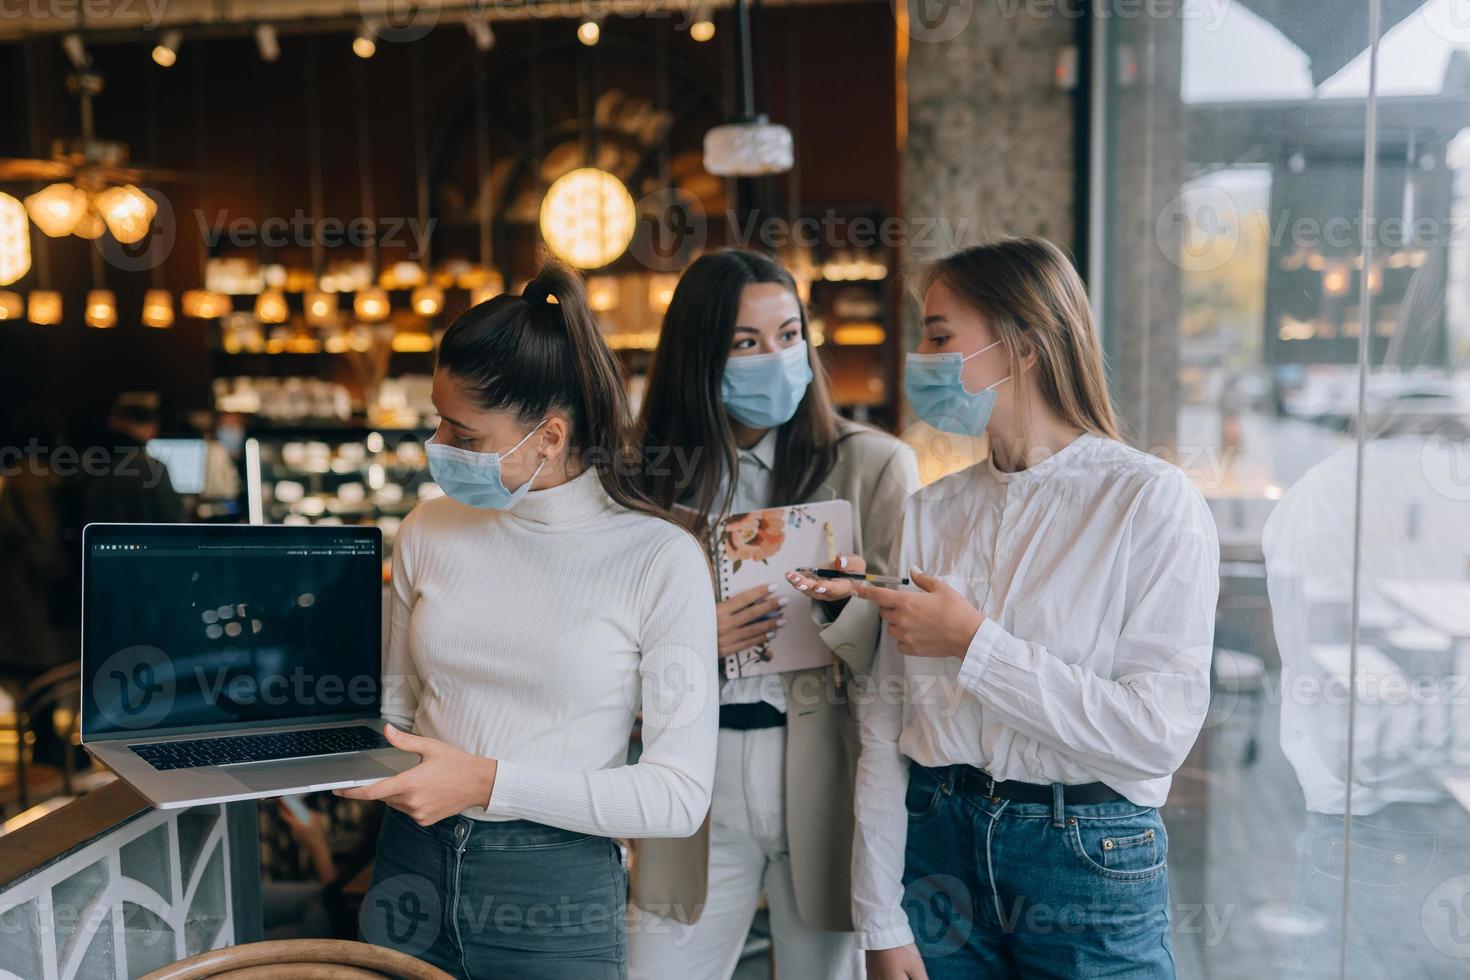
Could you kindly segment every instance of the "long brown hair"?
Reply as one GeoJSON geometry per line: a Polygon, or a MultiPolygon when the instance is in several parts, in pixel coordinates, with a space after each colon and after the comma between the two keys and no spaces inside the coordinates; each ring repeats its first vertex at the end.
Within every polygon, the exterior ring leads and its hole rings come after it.
{"type": "Polygon", "coordinates": [[[1069,258],[1052,243],[1032,236],[1006,239],[957,251],[930,264],[921,280],[924,289],[942,281],[962,302],[988,319],[1011,358],[1011,376],[1024,384],[1023,360],[1033,352],[1037,357],[1036,376],[1045,400],[1064,422],[1082,431],[1117,440],[1120,433],[1108,392],[1102,350],[1084,284],[1069,258]]]}
{"type": "MultiPolygon", "coordinates": [[[[649,467],[644,485],[651,498],[664,508],[683,502],[702,515],[727,516],[733,505],[738,446],[721,394],[721,380],[731,349],[742,293],[747,285],[771,283],[784,287],[797,298],[802,337],[810,344],[807,314],[791,275],[775,260],[750,250],[728,249],[703,256],[690,265],[680,278],[663,320],[658,344],[649,373],[638,428],[646,459],[656,459],[677,451],[691,463],[686,481],[676,467],[649,467]],[[722,499],[717,500],[721,478],[731,473],[722,499]]],[[[837,457],[838,429],[828,392],[826,374],[813,346],[809,348],[813,378],[793,417],[778,428],[770,505],[809,499],[830,472],[837,457]]]]}
{"type": "Polygon", "coordinates": [[[546,263],[519,296],[501,295],[466,310],[449,326],[439,345],[436,364],[472,392],[481,409],[509,411],[522,425],[535,424],[553,410],[565,413],[570,421],[570,451],[583,465],[594,467],[608,496],[621,507],[673,519],[650,501],[632,474],[636,469],[629,410],[620,365],[603,340],[590,309],[582,277],[559,263],[546,263]]]}

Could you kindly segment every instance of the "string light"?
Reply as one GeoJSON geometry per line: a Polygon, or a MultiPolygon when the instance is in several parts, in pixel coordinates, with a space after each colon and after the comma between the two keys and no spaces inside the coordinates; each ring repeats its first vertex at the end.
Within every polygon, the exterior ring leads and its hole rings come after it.
{"type": "Polygon", "coordinates": [[[111,290],[101,289],[92,289],[87,295],[84,319],[87,326],[99,329],[109,329],[116,326],[117,318],[116,296],[111,290]]]}
{"type": "Polygon", "coordinates": [[[438,315],[444,307],[444,291],[440,286],[430,284],[417,287],[411,295],[411,305],[415,313],[426,318],[438,315]]]}
{"type": "Polygon", "coordinates": [[[354,299],[354,312],[357,318],[365,322],[379,322],[387,319],[390,312],[390,303],[386,292],[382,288],[372,287],[356,292],[354,299]]]}
{"type": "Polygon", "coordinates": [[[60,293],[52,290],[37,290],[29,293],[27,305],[27,318],[32,324],[48,326],[60,324],[62,314],[62,298],[60,293]]]}
{"type": "Polygon", "coordinates": [[[263,324],[276,324],[285,323],[289,317],[289,309],[284,295],[279,289],[266,289],[258,295],[254,310],[256,319],[263,324]]]}
{"type": "Polygon", "coordinates": [[[145,294],[141,317],[143,323],[150,328],[169,329],[174,323],[174,310],[171,293],[164,289],[149,289],[145,294]]]}

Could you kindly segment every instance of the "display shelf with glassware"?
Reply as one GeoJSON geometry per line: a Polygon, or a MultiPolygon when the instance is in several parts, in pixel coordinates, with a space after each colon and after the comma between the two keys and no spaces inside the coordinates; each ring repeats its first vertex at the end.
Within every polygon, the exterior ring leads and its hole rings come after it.
{"type": "Polygon", "coordinates": [[[248,430],[246,445],[245,507],[251,523],[312,524],[376,524],[383,532],[386,556],[390,551],[403,517],[421,500],[440,494],[437,486],[430,480],[424,447],[434,430],[423,427],[396,429],[346,422],[335,425],[320,423],[304,426],[259,424],[248,430]]]}

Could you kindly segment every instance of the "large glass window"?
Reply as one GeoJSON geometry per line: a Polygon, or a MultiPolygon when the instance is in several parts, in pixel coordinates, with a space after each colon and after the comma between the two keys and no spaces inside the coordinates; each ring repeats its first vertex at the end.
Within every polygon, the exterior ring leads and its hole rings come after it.
{"type": "Polygon", "coordinates": [[[1178,779],[1168,809],[1175,937],[1181,975],[1217,977],[1470,976],[1470,402],[1470,3],[1459,0],[1192,0],[1136,7],[1100,0],[1094,54],[1099,136],[1094,148],[1092,274],[1119,406],[1139,444],[1177,460],[1206,493],[1218,521],[1223,561],[1211,721],[1178,779]]]}

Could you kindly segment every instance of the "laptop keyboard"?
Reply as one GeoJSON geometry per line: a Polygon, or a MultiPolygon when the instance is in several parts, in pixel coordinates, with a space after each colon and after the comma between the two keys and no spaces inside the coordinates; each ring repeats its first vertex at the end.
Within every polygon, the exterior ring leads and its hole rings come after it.
{"type": "Polygon", "coordinates": [[[158,771],[276,760],[353,752],[387,747],[390,743],[376,730],[365,725],[194,739],[130,745],[131,750],[158,771]]]}

